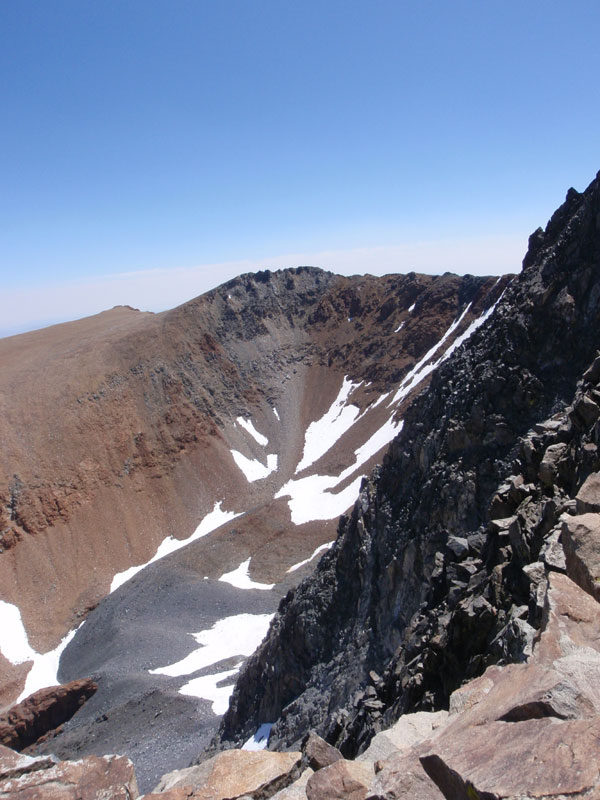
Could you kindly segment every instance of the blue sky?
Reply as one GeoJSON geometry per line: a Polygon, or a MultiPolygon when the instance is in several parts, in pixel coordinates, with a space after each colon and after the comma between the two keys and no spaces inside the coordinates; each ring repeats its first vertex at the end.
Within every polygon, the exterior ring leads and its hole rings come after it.
{"type": "Polygon", "coordinates": [[[319,0],[4,0],[0,5],[0,65],[2,104],[0,135],[0,276],[2,281],[0,335],[91,313],[121,302],[156,311],[191,298],[243,270],[311,263],[340,272],[443,271],[494,273],[519,270],[529,233],[546,222],[571,185],[582,191],[599,169],[600,103],[598,98],[600,5],[597,0],[501,0],[319,0]]]}

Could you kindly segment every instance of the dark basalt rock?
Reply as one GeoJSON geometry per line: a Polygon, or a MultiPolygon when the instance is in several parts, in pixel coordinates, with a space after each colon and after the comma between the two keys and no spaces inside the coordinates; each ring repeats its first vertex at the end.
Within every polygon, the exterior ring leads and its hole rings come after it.
{"type": "Polygon", "coordinates": [[[312,728],[348,757],[363,751],[373,734],[408,711],[444,708],[451,692],[465,680],[480,674],[489,664],[525,659],[539,621],[539,584],[556,555],[542,563],[542,572],[523,569],[555,546],[561,513],[575,513],[575,496],[590,473],[600,468],[597,446],[600,439],[597,351],[600,316],[600,180],[599,176],[583,194],[572,190],[545,229],[533,233],[521,274],[510,283],[491,318],[435,372],[430,387],[407,409],[403,430],[393,442],[383,464],[363,486],[351,516],[340,518],[337,542],[323,558],[314,574],[284,599],[266,640],[245,666],[220,729],[220,747],[242,742],[263,721],[276,721],[269,745],[278,749],[296,744],[312,728]],[[375,685],[370,678],[371,670],[379,675],[375,685]]]}

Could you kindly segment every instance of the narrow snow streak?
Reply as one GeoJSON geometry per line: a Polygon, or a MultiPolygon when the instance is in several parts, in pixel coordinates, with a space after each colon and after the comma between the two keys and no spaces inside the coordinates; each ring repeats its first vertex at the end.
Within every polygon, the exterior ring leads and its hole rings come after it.
{"type": "Polygon", "coordinates": [[[415,302],[408,308],[408,312],[411,313],[413,312],[416,305],[416,302],[415,302]]]}
{"type": "Polygon", "coordinates": [[[192,542],[207,535],[225,523],[243,514],[245,512],[233,512],[221,510],[221,501],[215,503],[213,510],[203,518],[191,536],[183,540],[176,539],[171,536],[167,537],[159,546],[154,556],[148,561],[140,565],[134,566],[115,575],[112,581],[109,594],[113,592],[147,566],[152,563],[181,548],[186,546],[192,542]]]}
{"type": "Polygon", "coordinates": [[[299,569],[303,566],[309,563],[319,554],[331,548],[334,542],[333,541],[321,545],[317,547],[310,557],[290,567],[287,571],[287,573],[293,572],[299,569]]]}
{"type": "Polygon", "coordinates": [[[234,570],[220,576],[219,580],[229,583],[234,586],[241,589],[250,589],[271,590],[275,584],[265,584],[252,581],[249,575],[249,568],[251,557],[244,561],[234,570]]]}
{"type": "Polygon", "coordinates": [[[354,423],[359,413],[358,407],[354,405],[346,405],[348,397],[361,383],[355,384],[346,375],[337,397],[327,412],[318,420],[312,422],[306,429],[303,456],[296,468],[296,474],[315,462],[331,449],[340,438],[354,423]]]}
{"type": "Polygon", "coordinates": [[[280,421],[280,416],[276,408],[274,406],[272,409],[274,414],[278,421],[280,421]]]}
{"type": "Polygon", "coordinates": [[[268,744],[270,733],[274,723],[262,723],[257,730],[254,735],[249,738],[244,744],[241,749],[244,750],[257,751],[266,749],[268,744]]]}
{"type": "Polygon", "coordinates": [[[235,462],[238,467],[244,474],[248,482],[254,482],[265,478],[277,469],[278,461],[278,457],[275,453],[267,455],[267,465],[265,465],[257,459],[252,459],[248,458],[236,450],[230,450],[235,462]]]}
{"type": "Polygon", "coordinates": [[[438,342],[426,353],[406,376],[401,383],[399,388],[393,398],[392,403],[396,404],[410,393],[412,389],[437,367],[440,362],[428,363],[446,340],[448,339],[460,324],[471,306],[470,302],[462,313],[449,327],[438,342]]]}
{"type": "Polygon", "coordinates": [[[405,325],[405,321],[402,321],[399,326],[395,329],[394,333],[398,333],[404,326],[405,325]]]}
{"type": "Polygon", "coordinates": [[[268,445],[268,439],[262,434],[257,431],[254,426],[251,420],[246,420],[241,416],[236,419],[236,423],[245,429],[255,440],[258,444],[264,447],[268,445]]]}

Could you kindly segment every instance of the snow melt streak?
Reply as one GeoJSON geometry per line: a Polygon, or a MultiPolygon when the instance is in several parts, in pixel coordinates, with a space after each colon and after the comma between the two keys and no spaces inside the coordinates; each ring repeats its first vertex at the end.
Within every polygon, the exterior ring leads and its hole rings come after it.
{"type": "Polygon", "coordinates": [[[348,397],[360,384],[355,384],[345,376],[340,390],[336,399],[328,411],[318,420],[311,423],[306,430],[303,456],[296,468],[296,474],[311,465],[332,448],[339,439],[354,423],[359,413],[358,407],[346,404],[348,397]]]}
{"type": "Polygon", "coordinates": [[[231,512],[221,510],[221,500],[214,505],[213,511],[204,517],[191,536],[184,540],[175,539],[171,536],[165,539],[159,546],[154,556],[148,561],[140,565],[134,566],[115,575],[112,581],[109,594],[113,592],[148,565],[157,561],[175,551],[206,535],[227,522],[241,515],[244,512],[231,512]]]}
{"type": "Polygon", "coordinates": [[[262,434],[257,431],[254,426],[251,420],[246,420],[242,417],[236,418],[236,423],[245,429],[255,440],[258,444],[264,447],[268,444],[268,439],[262,434]]]}
{"type": "Polygon", "coordinates": [[[242,471],[249,482],[252,482],[266,478],[266,477],[277,469],[278,457],[275,453],[267,455],[267,465],[262,464],[259,460],[248,458],[235,449],[230,451],[238,468],[242,471]]]}

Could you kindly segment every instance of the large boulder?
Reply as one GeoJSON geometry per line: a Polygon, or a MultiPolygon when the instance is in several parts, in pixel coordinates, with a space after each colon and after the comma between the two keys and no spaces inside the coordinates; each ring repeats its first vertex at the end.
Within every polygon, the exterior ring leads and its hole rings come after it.
{"type": "Polygon", "coordinates": [[[2,715],[0,717],[0,743],[15,750],[22,750],[70,719],[79,709],[96,691],[99,686],[90,678],[73,681],[67,684],[45,688],[34,693],[2,715]]]}
{"type": "Polygon", "coordinates": [[[306,797],[310,800],[362,800],[366,797],[374,775],[373,765],[369,762],[350,761],[342,759],[320,770],[310,777],[306,785],[306,797]]]}
{"type": "Polygon", "coordinates": [[[138,789],[133,764],[125,757],[110,755],[102,757],[90,756],[78,761],[65,761],[54,764],[51,758],[34,759],[14,753],[16,757],[6,756],[3,749],[0,755],[5,764],[3,773],[6,777],[0,777],[0,800],[135,800],[138,796],[138,789]],[[5,767],[12,757],[13,762],[12,775],[5,767]]]}
{"type": "Polygon", "coordinates": [[[597,600],[600,600],[600,513],[585,513],[577,516],[564,516],[561,534],[566,560],[567,574],[580,586],[597,600]]]}
{"type": "Polygon", "coordinates": [[[270,795],[294,780],[299,769],[302,754],[298,752],[288,752],[284,753],[265,751],[226,750],[199,765],[165,774],[152,794],[146,797],[184,798],[192,797],[196,800],[221,800],[236,798],[261,792],[270,795]]]}

